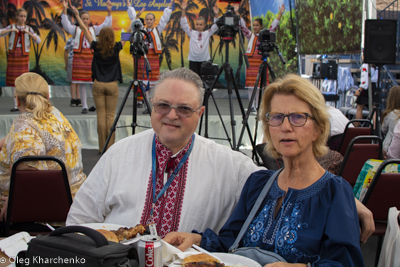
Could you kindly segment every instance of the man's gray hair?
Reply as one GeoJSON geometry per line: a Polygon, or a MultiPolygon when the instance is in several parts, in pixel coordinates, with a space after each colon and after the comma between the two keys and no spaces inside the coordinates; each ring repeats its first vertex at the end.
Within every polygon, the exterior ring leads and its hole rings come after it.
{"type": "Polygon", "coordinates": [[[199,98],[199,106],[202,106],[203,104],[205,90],[203,86],[203,83],[199,75],[192,71],[184,67],[169,71],[161,72],[160,77],[151,93],[151,97],[153,100],[155,92],[158,88],[159,84],[161,84],[164,80],[169,79],[179,79],[181,80],[192,84],[195,85],[198,90],[199,98]]]}

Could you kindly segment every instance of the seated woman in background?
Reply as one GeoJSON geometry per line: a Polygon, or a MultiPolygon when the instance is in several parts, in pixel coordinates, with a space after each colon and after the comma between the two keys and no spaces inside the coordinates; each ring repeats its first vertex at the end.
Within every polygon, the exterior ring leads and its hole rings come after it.
{"type": "MultiPolygon", "coordinates": [[[[86,177],[83,170],[80,140],[72,127],[68,121],[59,110],[52,106],[49,100],[49,88],[47,83],[43,77],[35,73],[28,72],[20,76],[15,80],[17,105],[22,114],[16,117],[12,125],[8,134],[0,142],[0,188],[2,196],[0,220],[5,219],[10,181],[11,167],[16,160],[24,156],[47,155],[56,157],[63,161],[66,167],[73,198],[86,177]]],[[[59,165],[52,162],[44,162],[27,162],[26,165],[20,165],[22,169],[59,169],[59,165]]]]}
{"type": "Polygon", "coordinates": [[[400,119],[395,126],[393,132],[393,134],[392,139],[387,151],[387,158],[389,159],[393,158],[398,159],[400,159],[400,119]]]}
{"type": "Polygon", "coordinates": [[[390,90],[387,99],[387,107],[382,115],[382,122],[383,120],[382,128],[382,132],[386,135],[383,144],[383,150],[387,152],[390,144],[392,140],[393,132],[396,125],[400,118],[400,86],[393,86],[390,90]]]}
{"type": "MultiPolygon", "coordinates": [[[[267,86],[262,99],[260,117],[263,123],[264,133],[267,139],[267,151],[275,158],[282,157],[285,167],[278,175],[259,210],[238,246],[247,247],[258,247],[281,255],[288,263],[277,264],[272,266],[305,266],[309,263],[313,266],[364,266],[360,245],[360,232],[354,196],[350,184],[341,177],[331,174],[321,167],[316,158],[325,154],[328,149],[325,144],[329,135],[330,125],[324,99],[317,88],[308,81],[296,75],[289,75],[267,86]]],[[[231,216],[217,235],[208,228],[202,235],[193,233],[170,233],[163,240],[174,245],[179,245],[179,249],[184,250],[194,244],[201,245],[205,250],[227,252],[235,240],[254,204],[266,183],[275,171],[264,170],[252,173],[243,188],[239,202],[231,216]]]]}

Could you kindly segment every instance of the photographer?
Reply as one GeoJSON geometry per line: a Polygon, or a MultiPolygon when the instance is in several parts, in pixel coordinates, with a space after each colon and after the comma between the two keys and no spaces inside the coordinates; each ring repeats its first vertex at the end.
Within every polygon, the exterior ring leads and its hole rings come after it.
{"type": "MultiPolygon", "coordinates": [[[[180,24],[183,29],[190,39],[189,48],[189,57],[188,55],[189,63],[189,68],[200,76],[201,76],[201,66],[203,62],[210,60],[209,47],[209,40],[212,35],[218,30],[218,26],[214,23],[208,31],[203,31],[206,26],[206,20],[202,17],[197,17],[195,25],[196,30],[190,29],[186,16],[187,2],[182,2],[182,8],[180,24]]],[[[213,22],[215,22],[219,12],[219,8],[215,5],[213,8],[215,17],[213,22]]]]}
{"type": "MultiPolygon", "coordinates": [[[[92,66],[93,94],[94,99],[97,110],[97,129],[99,137],[99,153],[101,153],[107,138],[109,129],[110,129],[113,123],[118,99],[118,80],[121,84],[123,82],[119,53],[122,49],[126,41],[115,42],[115,37],[114,30],[110,27],[105,27],[101,29],[98,37],[98,41],[95,41],[90,33],[78,15],[78,10],[73,6],[73,10],[79,24],[83,30],[84,34],[91,45],[89,46],[94,52],[92,66]]],[[[115,140],[115,136],[114,132],[108,144],[107,150],[114,142],[115,140]]],[[[131,27],[126,31],[131,33],[131,27]]]]}
{"type": "MultiPolygon", "coordinates": [[[[262,63],[261,55],[258,54],[258,36],[260,32],[263,28],[263,22],[261,18],[256,18],[253,22],[253,33],[246,27],[246,23],[242,18],[240,21],[240,27],[244,35],[248,40],[247,54],[250,66],[246,71],[246,80],[245,87],[248,88],[248,96],[250,100],[254,87],[259,69],[259,65],[262,63]]],[[[279,8],[279,12],[277,16],[269,28],[269,32],[275,32],[280,22],[280,20],[285,9],[285,5],[283,4],[279,8]]],[[[253,103],[252,104],[252,112],[255,112],[258,104],[258,100],[259,94],[257,93],[253,103]]],[[[234,10],[236,14],[239,14],[239,4],[234,4],[234,10]]],[[[264,79],[267,79],[265,84],[269,84],[268,75],[264,76],[264,79]]]]}

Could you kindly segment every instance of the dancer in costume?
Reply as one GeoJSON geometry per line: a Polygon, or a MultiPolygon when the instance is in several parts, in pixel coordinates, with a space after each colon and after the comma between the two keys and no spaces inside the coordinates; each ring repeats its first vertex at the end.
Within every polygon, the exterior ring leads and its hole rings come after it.
{"type": "MultiPolygon", "coordinates": [[[[155,15],[152,13],[147,13],[145,17],[145,29],[148,33],[151,40],[146,40],[146,44],[148,44],[149,48],[147,55],[150,64],[151,72],[149,72],[146,70],[144,58],[140,58],[139,61],[138,75],[139,79],[143,80],[147,80],[147,73],[148,73],[150,82],[150,86],[154,86],[160,74],[159,55],[162,51],[162,47],[160,37],[161,32],[163,31],[167,24],[170,18],[172,11],[172,7],[174,0],[171,1],[168,7],[164,9],[163,15],[160,19],[159,24],[154,28],[155,19],[155,15]]],[[[127,0],[128,12],[129,17],[131,21],[133,21],[140,17],[140,16],[145,9],[144,7],[137,15],[135,9],[131,4],[132,4],[130,0],[127,0]]],[[[138,99],[139,107],[143,102],[143,97],[140,93],[138,99]]],[[[146,114],[149,112],[146,106],[146,110],[142,114],[146,114]]],[[[146,93],[149,94],[149,91],[146,93]]]]}
{"type": "MultiPolygon", "coordinates": [[[[196,19],[195,26],[195,30],[192,30],[189,26],[188,21],[186,15],[187,2],[183,2],[182,5],[181,19],[180,22],[182,28],[190,39],[189,48],[189,53],[188,57],[189,61],[189,68],[200,76],[201,76],[201,64],[206,61],[210,60],[209,47],[209,40],[212,35],[218,30],[218,26],[214,23],[211,28],[205,31],[206,23],[205,19],[201,16],[196,19]]],[[[214,22],[215,22],[219,12],[219,8],[215,5],[213,9],[215,15],[214,22]]]]}
{"type": "Polygon", "coordinates": [[[30,43],[30,39],[32,39],[34,43],[39,44],[41,41],[40,37],[35,33],[32,28],[25,24],[27,16],[27,11],[23,8],[17,10],[17,24],[12,24],[1,30],[0,31],[0,37],[4,37],[9,35],[9,40],[8,49],[9,51],[7,59],[6,86],[12,86],[13,91],[14,107],[9,111],[13,112],[18,111],[17,104],[15,96],[15,79],[24,73],[29,72],[29,59],[30,43]]]}
{"type": "MultiPolygon", "coordinates": [[[[259,33],[263,28],[263,22],[261,18],[256,18],[253,22],[253,33],[248,29],[244,20],[242,18],[240,21],[240,27],[244,35],[248,40],[248,45],[246,53],[248,57],[249,62],[250,66],[246,71],[246,80],[245,87],[248,88],[248,95],[249,99],[251,98],[258,73],[260,64],[262,63],[261,57],[258,53],[258,37],[259,33]]],[[[285,9],[285,5],[283,4],[279,8],[279,12],[277,16],[274,20],[269,28],[269,32],[275,32],[280,22],[280,20],[285,9]]],[[[255,112],[258,104],[259,93],[257,92],[253,103],[252,104],[252,111],[255,112]]],[[[239,15],[239,4],[235,4],[234,7],[235,13],[239,15]]],[[[268,75],[268,71],[263,79],[267,79],[265,84],[267,85],[269,82],[268,75]]],[[[258,86],[256,90],[259,90],[258,86]]]]}
{"type": "MultiPolygon", "coordinates": [[[[88,113],[87,99],[86,95],[85,84],[89,85],[90,89],[93,89],[92,75],[91,66],[93,57],[93,53],[90,47],[90,44],[81,28],[70,23],[67,15],[68,1],[63,0],[64,13],[63,11],[61,22],[65,31],[74,36],[74,51],[72,71],[72,83],[78,83],[79,87],[82,104],[82,113],[84,114],[88,113]]],[[[111,13],[112,5],[110,0],[108,0],[106,4],[108,13],[104,22],[100,25],[96,25],[89,27],[90,16],[87,11],[80,11],[80,17],[84,24],[86,26],[93,37],[94,41],[102,28],[107,26],[112,27],[112,18],[111,13]]]]}

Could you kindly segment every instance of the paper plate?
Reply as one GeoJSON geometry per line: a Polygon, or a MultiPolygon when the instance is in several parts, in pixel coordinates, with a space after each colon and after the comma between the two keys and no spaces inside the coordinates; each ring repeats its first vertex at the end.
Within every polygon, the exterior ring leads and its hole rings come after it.
{"type": "Polygon", "coordinates": [[[240,264],[244,266],[255,267],[261,267],[261,265],[255,261],[249,258],[243,256],[227,253],[211,253],[214,254],[222,260],[226,267],[227,266],[233,266],[236,264],[240,264]]]}
{"type": "Polygon", "coordinates": [[[117,230],[121,227],[127,227],[125,226],[116,224],[104,223],[88,223],[86,224],[82,224],[79,226],[83,226],[97,230],[97,229],[112,230],[117,230]]]}

